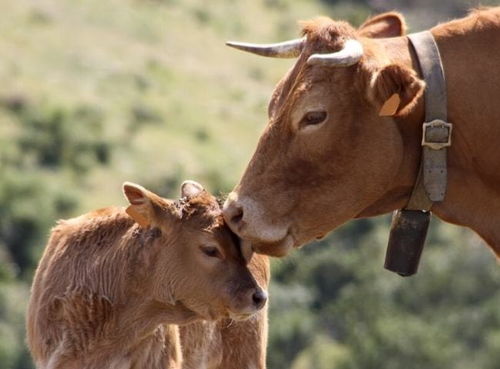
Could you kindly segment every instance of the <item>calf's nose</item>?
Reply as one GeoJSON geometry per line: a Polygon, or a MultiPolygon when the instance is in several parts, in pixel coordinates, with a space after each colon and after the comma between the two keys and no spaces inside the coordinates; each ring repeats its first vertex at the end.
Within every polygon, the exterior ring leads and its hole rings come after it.
{"type": "Polygon", "coordinates": [[[254,305],[256,309],[260,309],[265,305],[267,301],[268,295],[266,291],[260,288],[259,288],[253,293],[252,298],[252,300],[254,305]]]}
{"type": "Polygon", "coordinates": [[[226,222],[233,232],[238,233],[241,231],[244,225],[243,217],[244,213],[243,206],[236,200],[232,199],[229,197],[226,201],[223,208],[223,215],[226,222]]]}

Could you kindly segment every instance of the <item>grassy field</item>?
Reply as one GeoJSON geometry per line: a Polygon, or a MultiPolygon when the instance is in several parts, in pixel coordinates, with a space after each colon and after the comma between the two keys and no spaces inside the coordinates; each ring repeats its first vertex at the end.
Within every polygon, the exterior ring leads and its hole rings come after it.
{"type": "MultiPolygon", "coordinates": [[[[4,100],[19,99],[37,110],[37,115],[52,110],[61,111],[73,120],[70,129],[85,135],[89,124],[98,124],[98,135],[114,146],[110,165],[100,168],[92,168],[81,187],[84,198],[79,209],[83,211],[112,203],[121,203],[120,185],[125,179],[166,187],[165,192],[171,195],[176,194],[178,181],[187,178],[197,179],[216,191],[230,189],[240,174],[255,145],[258,135],[265,123],[267,101],[274,84],[290,65],[290,61],[270,60],[248,57],[226,47],[224,41],[232,38],[253,39],[267,41],[297,36],[296,19],[311,16],[322,11],[320,7],[309,2],[286,2],[220,1],[207,8],[202,1],[93,1],[77,2],[64,0],[35,2],[22,0],[14,2],[2,1],[1,7],[9,16],[0,25],[0,53],[5,56],[0,66],[0,77],[3,83],[1,94],[4,100]],[[94,115],[98,122],[77,119],[81,109],[94,115]]],[[[4,137],[18,133],[16,122],[3,115],[1,124],[4,137]]]]}

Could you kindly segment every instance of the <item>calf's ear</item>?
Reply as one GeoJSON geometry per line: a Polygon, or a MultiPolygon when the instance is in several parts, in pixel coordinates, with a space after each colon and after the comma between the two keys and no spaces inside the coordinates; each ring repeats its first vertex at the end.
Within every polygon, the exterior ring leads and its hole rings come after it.
{"type": "Polygon", "coordinates": [[[153,194],[141,186],[130,182],[125,182],[123,185],[123,192],[130,204],[126,210],[127,214],[137,222],[142,227],[147,227],[151,224],[153,217],[153,207],[152,198],[153,194]]]}
{"type": "Polygon", "coordinates": [[[185,180],[181,185],[181,197],[191,198],[196,196],[202,192],[204,191],[204,189],[202,185],[195,181],[189,180],[185,180]]]}
{"type": "Polygon", "coordinates": [[[376,38],[385,38],[402,36],[406,34],[407,27],[404,18],[400,13],[394,12],[387,12],[367,19],[358,29],[358,35],[365,37],[376,38]]]}
{"type": "Polygon", "coordinates": [[[392,64],[386,66],[381,69],[374,72],[371,76],[368,88],[368,98],[375,106],[379,111],[379,116],[398,116],[403,115],[410,111],[424,91],[425,86],[425,82],[418,78],[415,72],[407,67],[396,64],[392,64]]]}

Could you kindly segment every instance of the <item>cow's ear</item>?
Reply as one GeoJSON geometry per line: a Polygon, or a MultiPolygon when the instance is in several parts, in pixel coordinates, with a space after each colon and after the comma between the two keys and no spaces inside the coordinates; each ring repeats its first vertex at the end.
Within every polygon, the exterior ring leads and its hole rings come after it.
{"type": "Polygon", "coordinates": [[[142,227],[147,227],[152,223],[154,211],[152,198],[153,194],[140,185],[128,182],[123,183],[123,192],[130,204],[126,210],[127,214],[137,222],[142,227]]]}
{"type": "Polygon", "coordinates": [[[406,34],[407,27],[404,18],[400,13],[394,12],[387,12],[367,19],[358,29],[358,35],[365,37],[376,38],[385,38],[402,36],[406,34]]]}
{"type": "Polygon", "coordinates": [[[378,110],[380,116],[398,116],[403,115],[410,111],[423,92],[426,84],[418,77],[414,71],[404,66],[396,64],[392,64],[382,68],[372,74],[368,88],[368,97],[378,110]]]}

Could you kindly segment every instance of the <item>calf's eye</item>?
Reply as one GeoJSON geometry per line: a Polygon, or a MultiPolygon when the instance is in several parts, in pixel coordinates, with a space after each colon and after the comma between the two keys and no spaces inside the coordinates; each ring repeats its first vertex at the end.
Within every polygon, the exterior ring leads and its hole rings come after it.
{"type": "Polygon", "coordinates": [[[211,257],[221,258],[221,255],[217,247],[211,246],[200,246],[201,250],[206,256],[211,257]]]}
{"type": "Polygon", "coordinates": [[[325,121],[325,120],[327,116],[327,112],[325,111],[311,111],[307,113],[306,113],[302,119],[300,124],[301,128],[308,126],[317,125],[325,121]]]}

